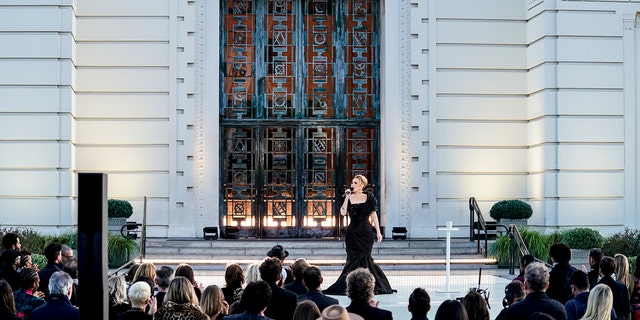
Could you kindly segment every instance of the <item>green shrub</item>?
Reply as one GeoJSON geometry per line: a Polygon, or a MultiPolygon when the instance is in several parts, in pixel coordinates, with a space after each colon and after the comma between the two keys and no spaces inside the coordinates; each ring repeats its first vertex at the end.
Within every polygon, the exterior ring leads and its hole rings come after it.
{"type": "Polygon", "coordinates": [[[606,238],[602,247],[604,255],[613,257],[616,253],[620,253],[625,255],[628,257],[635,257],[640,251],[640,230],[626,227],[623,232],[619,232],[612,235],[606,238]]]}
{"type": "Polygon", "coordinates": [[[31,256],[32,258],[32,262],[33,264],[37,264],[40,269],[44,268],[46,266],[47,262],[47,261],[46,257],[42,254],[33,254],[33,252],[31,256]]]}
{"type": "Polygon", "coordinates": [[[136,255],[139,250],[139,245],[134,240],[110,233],[108,236],[108,267],[119,267],[131,260],[134,255],[136,255]]]}
{"type": "Polygon", "coordinates": [[[520,200],[503,200],[498,202],[497,202],[491,207],[490,211],[490,215],[493,219],[497,220],[504,219],[527,219],[531,217],[533,212],[530,205],[520,200]]]}
{"type": "Polygon", "coordinates": [[[604,239],[600,233],[596,230],[589,228],[575,228],[573,229],[569,229],[562,232],[562,238],[561,242],[567,244],[570,248],[575,249],[581,249],[588,250],[594,248],[601,248],[604,242],[604,239]]]}
{"type": "Polygon", "coordinates": [[[43,254],[44,248],[47,242],[46,241],[47,237],[40,234],[35,230],[31,228],[25,227],[5,227],[0,229],[0,238],[9,233],[15,233],[19,236],[22,249],[30,251],[33,254],[43,254]]]}
{"type": "Polygon", "coordinates": [[[628,256],[629,269],[629,273],[630,275],[634,273],[636,264],[637,256],[628,256]]]}
{"type": "MultiPolygon", "coordinates": [[[[530,231],[526,229],[521,229],[520,233],[527,248],[533,256],[544,261],[549,261],[549,248],[553,239],[552,237],[546,236],[536,231],[530,231]]],[[[510,246],[510,240],[508,234],[497,238],[495,242],[490,245],[489,250],[489,255],[497,260],[499,265],[505,265],[508,263],[510,246]]],[[[516,248],[517,256],[516,254],[516,259],[520,259],[519,249],[516,248]]]]}
{"type": "Polygon", "coordinates": [[[133,208],[129,201],[125,200],[112,199],[108,199],[108,218],[130,218],[133,213],[133,208]]]}

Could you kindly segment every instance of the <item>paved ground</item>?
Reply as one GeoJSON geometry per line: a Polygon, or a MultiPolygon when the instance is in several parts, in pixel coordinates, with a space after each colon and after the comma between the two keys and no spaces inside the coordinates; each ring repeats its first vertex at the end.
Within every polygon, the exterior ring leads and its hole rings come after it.
{"type": "MultiPolygon", "coordinates": [[[[453,299],[464,296],[470,289],[478,286],[478,269],[472,270],[451,270],[449,280],[449,289],[446,288],[446,272],[442,270],[428,270],[424,271],[412,270],[388,270],[386,274],[393,288],[398,290],[396,294],[379,295],[374,298],[380,302],[379,307],[393,312],[394,319],[410,319],[411,315],[407,310],[408,298],[411,292],[417,287],[423,287],[429,294],[432,301],[432,309],[428,314],[429,320],[434,318],[438,307],[444,300],[453,299]]],[[[491,319],[495,318],[502,308],[501,302],[504,295],[504,288],[515,276],[508,274],[508,269],[483,269],[480,281],[480,288],[487,289],[489,296],[490,311],[491,319]]],[[[195,270],[197,281],[205,285],[214,284],[220,286],[224,285],[224,271],[214,270],[195,270]]],[[[339,271],[329,270],[323,270],[324,283],[323,288],[334,282],[339,274],[339,271]]],[[[349,298],[345,296],[334,296],[345,306],[349,304],[349,298]]]]}

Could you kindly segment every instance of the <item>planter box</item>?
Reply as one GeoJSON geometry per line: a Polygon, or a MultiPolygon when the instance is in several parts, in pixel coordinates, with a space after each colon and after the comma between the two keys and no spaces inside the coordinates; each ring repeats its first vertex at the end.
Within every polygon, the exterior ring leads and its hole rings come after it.
{"type": "Polygon", "coordinates": [[[528,227],[528,219],[500,219],[498,224],[502,224],[507,226],[507,227],[511,224],[512,224],[516,225],[519,230],[523,229],[528,227]]]}
{"type": "Polygon", "coordinates": [[[120,218],[108,218],[108,231],[113,233],[120,234],[121,228],[126,224],[127,218],[122,218],[118,217],[120,218]]]}
{"type": "Polygon", "coordinates": [[[580,270],[580,266],[583,265],[587,266],[587,269],[590,269],[589,264],[589,254],[590,250],[580,249],[571,249],[571,259],[570,263],[575,267],[580,270]]]}

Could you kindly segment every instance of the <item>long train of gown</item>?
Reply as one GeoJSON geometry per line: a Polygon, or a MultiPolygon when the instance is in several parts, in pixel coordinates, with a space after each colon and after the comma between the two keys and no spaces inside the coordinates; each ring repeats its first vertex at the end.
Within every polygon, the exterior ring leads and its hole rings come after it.
{"type": "Polygon", "coordinates": [[[346,262],[340,275],[336,282],[326,289],[323,293],[337,295],[346,295],[346,276],[352,271],[358,268],[365,268],[369,270],[375,278],[375,294],[389,294],[397,291],[392,289],[386,276],[382,270],[374,261],[371,255],[374,240],[373,238],[372,227],[369,221],[369,216],[372,211],[377,211],[377,202],[372,194],[368,194],[367,202],[356,204],[348,203],[348,210],[351,222],[347,228],[345,240],[347,256],[346,262]]]}

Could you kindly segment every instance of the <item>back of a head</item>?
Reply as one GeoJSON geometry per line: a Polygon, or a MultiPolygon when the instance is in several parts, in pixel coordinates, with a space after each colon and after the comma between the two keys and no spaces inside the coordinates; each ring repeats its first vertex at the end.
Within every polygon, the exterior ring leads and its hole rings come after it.
{"type": "Polygon", "coordinates": [[[29,268],[24,268],[20,271],[19,275],[20,281],[20,287],[24,289],[29,289],[33,287],[34,283],[38,281],[39,280],[39,276],[37,272],[33,269],[29,268]]]}
{"type": "Polygon", "coordinates": [[[603,257],[604,256],[602,250],[599,248],[592,248],[589,253],[589,257],[593,259],[596,264],[597,267],[599,267],[599,263],[603,257]]]}
{"type": "Polygon", "coordinates": [[[154,264],[151,262],[144,262],[140,264],[140,265],[137,269],[133,278],[132,282],[137,282],[140,276],[145,276],[153,280],[155,277],[156,272],[156,268],[154,264]]]}
{"type": "Polygon", "coordinates": [[[435,316],[435,320],[470,320],[464,307],[460,302],[456,300],[450,299],[451,300],[446,300],[441,303],[437,311],[435,316]]]}
{"type": "Polygon", "coordinates": [[[234,288],[242,286],[245,280],[244,272],[241,266],[237,263],[233,263],[228,265],[225,270],[225,283],[227,287],[234,288]]]}
{"type": "Polygon", "coordinates": [[[143,275],[139,277],[138,278],[135,283],[140,282],[144,282],[148,284],[153,290],[154,286],[154,280],[147,276],[143,275]]]}
{"type": "Polygon", "coordinates": [[[178,266],[175,271],[174,276],[176,277],[181,276],[186,278],[193,284],[195,281],[195,275],[193,270],[191,266],[188,264],[183,263],[183,264],[178,265],[178,266]]]}
{"type": "Polygon", "coordinates": [[[156,275],[154,281],[157,286],[164,289],[168,288],[169,285],[172,278],[173,272],[169,268],[160,268],[156,270],[156,275]]]}
{"type": "Polygon", "coordinates": [[[461,303],[467,312],[469,319],[484,320],[489,320],[489,313],[488,306],[486,301],[482,295],[476,291],[470,291],[462,298],[461,303]]]}
{"type": "Polygon", "coordinates": [[[48,288],[51,295],[67,295],[72,287],[73,285],[73,281],[70,275],[63,271],[55,271],[51,276],[49,280],[48,288]]]}
{"type": "Polygon", "coordinates": [[[616,265],[615,261],[612,257],[606,256],[604,257],[603,257],[599,264],[600,268],[600,272],[605,276],[611,276],[615,271],[616,265]]]}
{"type": "Polygon", "coordinates": [[[430,297],[426,290],[422,288],[415,288],[413,292],[409,295],[409,307],[413,318],[420,318],[425,317],[430,309],[430,297]]]}
{"type": "Polygon", "coordinates": [[[522,300],[525,296],[525,291],[524,284],[518,280],[514,280],[505,286],[505,295],[503,301],[503,307],[506,307],[512,304],[516,301],[522,300]]]}
{"type": "Polygon", "coordinates": [[[60,254],[61,250],[62,250],[62,246],[60,243],[56,242],[51,242],[46,246],[44,250],[44,254],[46,258],[48,263],[54,263],[60,254]]]}
{"type": "Polygon", "coordinates": [[[261,279],[259,269],[260,264],[258,263],[253,263],[249,265],[248,266],[245,275],[245,282],[247,283],[259,280],[261,279]]]}
{"type": "Polygon", "coordinates": [[[110,304],[119,304],[125,301],[127,297],[126,294],[126,282],[124,278],[115,274],[114,276],[109,277],[107,281],[108,281],[109,293],[110,304]]]}
{"type": "Polygon", "coordinates": [[[14,300],[13,291],[9,283],[5,279],[0,278],[0,309],[1,313],[5,313],[7,311],[14,314],[16,313],[15,303],[14,300]]]}
{"type": "Polygon", "coordinates": [[[542,263],[538,262],[534,262],[529,265],[525,270],[525,280],[527,284],[528,289],[535,291],[545,291],[548,284],[549,278],[549,271],[547,267],[542,263]]]}
{"type": "Polygon", "coordinates": [[[304,271],[307,267],[311,266],[310,265],[305,258],[299,258],[294,261],[294,262],[291,267],[292,272],[295,279],[303,279],[304,275],[304,271]]]}
{"type": "Polygon", "coordinates": [[[613,307],[613,295],[611,289],[605,284],[599,284],[591,289],[587,302],[587,308],[583,318],[581,319],[608,319],[610,314],[613,307]]]}
{"type": "Polygon", "coordinates": [[[265,309],[269,304],[271,300],[272,294],[271,287],[266,281],[258,280],[259,281],[249,282],[243,291],[240,302],[242,309],[248,312],[253,314],[257,314],[265,309]]]}
{"type": "Polygon", "coordinates": [[[147,282],[142,281],[138,281],[131,285],[128,291],[128,296],[133,306],[139,307],[144,306],[151,295],[151,288],[147,282]]]}
{"type": "Polygon", "coordinates": [[[125,276],[124,280],[129,283],[133,281],[138,268],[140,267],[141,263],[137,262],[134,262],[129,268],[125,276]]]}
{"type": "Polygon", "coordinates": [[[314,290],[319,288],[321,284],[321,281],[322,277],[320,269],[316,266],[309,266],[304,270],[303,275],[303,280],[306,287],[310,290],[314,290]]]}
{"type": "Polygon", "coordinates": [[[166,303],[167,301],[171,301],[177,304],[183,304],[188,303],[194,305],[199,305],[198,299],[195,293],[193,285],[191,281],[185,277],[181,276],[175,276],[171,282],[168,289],[163,301],[166,303]]]}
{"type": "Polygon", "coordinates": [[[347,295],[351,300],[356,301],[368,301],[373,298],[375,285],[375,279],[371,272],[367,269],[363,268],[357,268],[349,273],[346,278],[347,290],[347,295]]]}
{"type": "Polygon", "coordinates": [[[261,279],[271,284],[276,282],[278,280],[278,276],[281,275],[282,265],[281,261],[275,257],[269,257],[264,259],[259,268],[261,279]]]}
{"type": "Polygon", "coordinates": [[[2,241],[2,243],[5,250],[10,249],[17,249],[17,245],[19,236],[15,233],[7,233],[3,236],[2,241]]]}
{"type": "Polygon", "coordinates": [[[571,259],[571,251],[568,245],[564,243],[556,243],[552,245],[551,246],[549,252],[550,257],[556,262],[561,263],[568,263],[571,259]]]}
{"type": "Polygon", "coordinates": [[[624,277],[628,277],[629,273],[629,267],[628,258],[623,254],[618,253],[614,255],[614,259],[616,264],[615,270],[614,272],[616,276],[616,279],[622,282],[624,277]]]}
{"type": "Polygon", "coordinates": [[[221,312],[224,301],[224,296],[221,289],[215,285],[208,285],[204,290],[201,297],[200,302],[200,306],[203,312],[211,317],[211,316],[219,314],[221,312]]]}
{"type": "Polygon", "coordinates": [[[299,302],[296,306],[293,317],[294,320],[315,320],[321,317],[321,313],[316,303],[311,300],[306,300],[299,302]]]}
{"type": "Polygon", "coordinates": [[[572,273],[570,277],[569,282],[570,285],[574,285],[577,289],[582,291],[590,288],[590,284],[589,282],[588,275],[584,272],[580,270],[577,270],[572,273]]]}
{"type": "Polygon", "coordinates": [[[526,254],[522,256],[520,260],[520,265],[524,268],[525,268],[531,263],[535,261],[535,257],[533,255],[529,254],[526,254]]]}
{"type": "Polygon", "coordinates": [[[67,272],[72,278],[73,279],[77,279],[78,277],[78,263],[77,259],[73,258],[71,258],[65,262],[63,267],[65,272],[67,272]]]}

